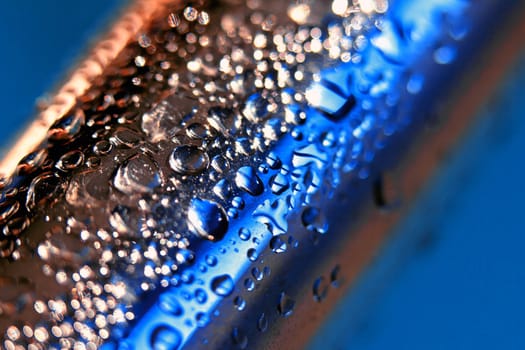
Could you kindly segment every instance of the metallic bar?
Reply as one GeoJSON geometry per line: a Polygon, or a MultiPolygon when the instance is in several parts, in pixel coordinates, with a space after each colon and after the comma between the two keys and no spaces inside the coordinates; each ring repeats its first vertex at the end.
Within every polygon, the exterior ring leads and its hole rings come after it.
{"type": "Polygon", "coordinates": [[[302,348],[336,301],[363,271],[402,214],[390,182],[400,175],[402,193],[412,200],[437,163],[427,156],[451,147],[473,115],[469,113],[448,120],[441,131],[431,137],[424,132],[456,83],[449,79],[466,73],[470,61],[485,47],[484,37],[497,18],[520,7],[516,2],[441,0],[388,2],[384,0],[291,2],[231,1],[216,3],[138,2],[115,28],[121,34],[103,60],[104,43],[94,50],[93,69],[58,92],[56,102],[42,113],[38,136],[31,131],[20,142],[33,151],[19,161],[20,151],[10,154],[1,164],[7,176],[2,182],[0,256],[0,323],[4,348],[146,349],[211,348],[302,348]],[[420,147],[414,158],[402,158],[414,144],[420,147]],[[381,217],[373,207],[391,213],[381,217]]]}

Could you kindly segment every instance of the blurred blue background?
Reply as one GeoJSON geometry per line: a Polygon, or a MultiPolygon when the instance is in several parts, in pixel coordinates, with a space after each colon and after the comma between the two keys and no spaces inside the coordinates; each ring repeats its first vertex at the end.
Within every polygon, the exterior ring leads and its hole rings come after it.
{"type": "MultiPolygon", "coordinates": [[[[525,191],[525,163],[522,158],[525,147],[525,101],[521,98],[525,77],[525,59],[521,59],[522,64],[509,74],[509,79],[503,83],[490,108],[483,112],[482,121],[465,139],[457,153],[450,158],[447,166],[438,173],[415,211],[398,229],[399,233],[385,249],[381,260],[376,263],[351,296],[344,300],[312,344],[312,348],[343,349],[525,349],[525,236],[523,218],[525,191]]],[[[54,87],[89,45],[91,39],[104,27],[124,0],[105,0],[78,2],[59,0],[3,3],[0,15],[0,72],[3,82],[0,86],[0,103],[3,107],[0,122],[0,137],[4,148],[34,114],[35,100],[54,87]]]]}
{"type": "Polygon", "coordinates": [[[18,130],[34,116],[36,99],[51,91],[65,76],[65,74],[81,56],[98,33],[109,25],[110,20],[124,0],[103,0],[81,1],[48,0],[44,1],[2,1],[0,15],[0,75],[2,79],[0,86],[0,103],[3,107],[0,118],[0,141],[0,155],[7,145],[5,141],[14,139],[18,130]]]}

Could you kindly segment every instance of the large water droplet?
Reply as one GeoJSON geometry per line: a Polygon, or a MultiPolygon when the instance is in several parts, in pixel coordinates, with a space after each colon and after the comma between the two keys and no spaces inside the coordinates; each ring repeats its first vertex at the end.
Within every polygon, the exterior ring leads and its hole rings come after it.
{"type": "Polygon", "coordinates": [[[196,175],[202,173],[208,166],[209,162],[209,158],[206,152],[199,148],[195,146],[187,145],[182,145],[184,146],[179,146],[174,149],[170,157],[169,162],[170,166],[174,171],[183,175],[196,175]]]}
{"type": "Polygon", "coordinates": [[[211,282],[211,288],[214,293],[220,296],[225,297],[229,296],[233,291],[234,287],[234,281],[229,275],[225,274],[224,275],[220,275],[215,277],[211,282]]]}
{"type": "Polygon", "coordinates": [[[28,192],[27,190],[26,205],[27,209],[31,211],[38,206],[44,205],[48,205],[57,199],[59,194],[61,194],[65,189],[65,183],[63,183],[59,177],[51,173],[43,173],[34,178],[29,187],[28,192]]]}
{"type": "Polygon", "coordinates": [[[217,241],[223,238],[227,231],[228,227],[228,220],[225,211],[218,203],[211,201],[198,198],[194,198],[191,202],[189,207],[187,216],[189,229],[196,234],[202,237],[213,241],[217,241]]]}
{"type": "Polygon", "coordinates": [[[146,193],[151,191],[162,183],[161,176],[158,168],[154,162],[147,156],[143,154],[137,154],[127,159],[118,169],[113,181],[115,188],[124,193],[130,195],[138,193],[146,193]]]}
{"type": "Polygon", "coordinates": [[[240,168],[237,172],[235,176],[235,182],[237,187],[245,191],[254,196],[262,194],[264,187],[262,182],[256,173],[255,169],[249,166],[245,166],[240,168]]]}
{"type": "Polygon", "coordinates": [[[162,325],[157,327],[152,333],[150,341],[151,348],[154,350],[177,350],[181,342],[182,338],[178,330],[170,326],[166,325],[162,325]]]}

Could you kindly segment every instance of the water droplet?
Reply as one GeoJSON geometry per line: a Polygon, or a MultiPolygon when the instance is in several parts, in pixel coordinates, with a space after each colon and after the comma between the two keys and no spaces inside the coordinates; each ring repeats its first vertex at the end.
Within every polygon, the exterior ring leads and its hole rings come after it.
{"type": "Polygon", "coordinates": [[[278,173],[270,178],[270,188],[272,192],[273,193],[277,195],[281,194],[289,188],[289,183],[287,177],[280,173],[278,173]]]}
{"type": "Polygon", "coordinates": [[[211,282],[211,288],[214,293],[220,296],[225,297],[229,296],[233,291],[234,287],[234,282],[230,275],[224,274],[225,275],[220,275],[215,277],[211,282]]]}
{"type": "Polygon", "coordinates": [[[119,127],[113,134],[110,139],[113,144],[118,147],[125,148],[132,148],[136,146],[141,140],[141,136],[136,132],[127,128],[119,127]]]}
{"type": "Polygon", "coordinates": [[[230,165],[227,159],[220,155],[217,155],[212,158],[211,164],[212,166],[217,172],[222,173],[227,171],[230,167],[230,165]]]}
{"type": "Polygon", "coordinates": [[[253,267],[251,271],[252,275],[257,281],[261,281],[262,280],[264,276],[261,270],[257,267],[253,267]]]}
{"type": "Polygon", "coordinates": [[[213,135],[207,127],[200,123],[192,123],[186,128],[186,132],[187,134],[190,138],[199,140],[200,139],[209,139],[214,136],[213,135]]]}
{"type": "Polygon", "coordinates": [[[280,236],[274,236],[270,241],[270,247],[274,253],[283,253],[287,251],[287,246],[286,242],[283,241],[280,236]]]}
{"type": "Polygon", "coordinates": [[[320,150],[316,144],[309,144],[309,145],[302,147],[298,149],[293,152],[292,161],[293,166],[297,168],[306,166],[312,163],[316,165],[318,169],[322,169],[328,160],[328,155],[324,151],[320,150]]]}
{"type": "Polygon", "coordinates": [[[283,199],[279,199],[270,203],[269,199],[265,201],[256,208],[252,215],[258,221],[266,225],[268,229],[274,236],[286,233],[288,229],[288,223],[286,218],[288,211],[288,207],[283,199]]]}
{"type": "Polygon", "coordinates": [[[183,175],[196,175],[202,173],[208,167],[209,163],[209,158],[207,154],[201,149],[195,146],[183,145],[184,146],[179,146],[174,149],[170,157],[169,162],[170,166],[174,171],[183,175]]]}
{"type": "Polygon", "coordinates": [[[341,271],[340,273],[341,268],[340,265],[336,265],[332,270],[330,275],[330,279],[331,283],[334,287],[339,287],[341,283],[341,275],[340,277],[341,271]]]}
{"type": "Polygon", "coordinates": [[[271,169],[278,169],[282,166],[282,162],[281,161],[277,154],[276,155],[273,151],[271,152],[270,152],[266,158],[266,162],[271,169]]]}
{"type": "Polygon", "coordinates": [[[235,345],[236,345],[241,349],[245,349],[248,345],[248,338],[245,333],[240,330],[239,328],[235,327],[232,330],[232,339],[235,345]]]}
{"type": "Polygon", "coordinates": [[[246,241],[250,239],[251,235],[251,233],[249,229],[245,228],[241,228],[238,233],[239,238],[244,241],[246,241]]]}
{"type": "Polygon", "coordinates": [[[150,343],[152,350],[177,350],[181,342],[182,338],[178,330],[170,326],[166,325],[163,325],[156,327],[151,336],[150,343]]]}
{"type": "Polygon", "coordinates": [[[139,227],[138,220],[135,219],[136,216],[132,212],[131,208],[119,204],[112,210],[109,218],[109,222],[111,227],[121,234],[131,234],[131,235],[139,233],[139,227]]]}
{"type": "Polygon", "coordinates": [[[231,194],[231,187],[229,183],[226,179],[220,179],[215,185],[212,190],[216,196],[217,195],[220,199],[227,201],[231,194]]]}
{"type": "Polygon", "coordinates": [[[291,315],[295,306],[295,301],[284,292],[281,292],[279,299],[279,302],[277,307],[279,314],[283,317],[287,317],[291,315]]]}
{"type": "Polygon", "coordinates": [[[69,141],[77,135],[82,127],[85,123],[85,118],[84,114],[82,110],[77,110],[74,114],[66,116],[57,121],[49,130],[48,134],[48,138],[52,141],[69,141]]]}
{"type": "Polygon", "coordinates": [[[267,100],[263,98],[260,93],[255,93],[248,97],[246,104],[242,112],[245,117],[250,121],[254,123],[257,123],[267,116],[269,112],[268,109],[269,104],[267,100]]]}
{"type": "Polygon", "coordinates": [[[457,53],[457,51],[454,47],[450,46],[443,46],[439,48],[434,52],[434,59],[436,63],[441,64],[443,65],[452,63],[456,57],[457,53]]]}
{"type": "Polygon", "coordinates": [[[198,11],[196,8],[189,6],[185,8],[183,12],[184,17],[189,21],[195,21],[198,17],[199,12],[198,11]]]}
{"type": "Polygon", "coordinates": [[[68,152],[61,157],[60,158],[56,164],[56,167],[60,170],[64,171],[64,172],[72,170],[77,168],[83,164],[84,160],[84,154],[77,150],[72,151],[68,152]]]}
{"type": "Polygon", "coordinates": [[[181,249],[176,253],[175,257],[176,261],[180,264],[191,264],[194,262],[195,258],[195,253],[192,251],[188,249],[181,249]]]}
{"type": "Polygon", "coordinates": [[[268,328],[269,323],[265,313],[262,313],[258,319],[257,322],[257,329],[261,332],[265,332],[268,328]]]}
{"type": "Polygon", "coordinates": [[[26,200],[26,208],[30,211],[44,205],[47,206],[58,199],[60,194],[65,190],[65,183],[63,183],[59,177],[51,173],[42,173],[33,179],[28,190],[26,200]]]}
{"type": "Polygon", "coordinates": [[[211,267],[216,266],[216,265],[218,261],[216,257],[212,255],[207,255],[205,259],[207,264],[211,267]]]}
{"type": "Polygon", "coordinates": [[[257,196],[263,193],[264,187],[261,180],[257,175],[255,170],[249,166],[245,166],[240,168],[237,172],[235,176],[235,183],[238,188],[245,191],[253,196],[257,196]]]}
{"type": "Polygon", "coordinates": [[[168,23],[172,28],[177,27],[180,23],[181,20],[180,19],[176,14],[172,13],[170,13],[168,17],[168,23]]]}
{"type": "Polygon", "coordinates": [[[115,188],[124,193],[130,195],[138,193],[146,193],[151,191],[162,183],[161,175],[157,166],[149,157],[143,154],[137,154],[127,159],[124,163],[120,165],[115,175],[113,182],[115,188]]]}
{"type": "Polygon", "coordinates": [[[301,216],[302,222],[305,227],[309,230],[322,234],[326,233],[328,229],[328,224],[326,219],[324,215],[320,210],[314,207],[307,207],[303,212],[301,216]]]}
{"type": "Polygon", "coordinates": [[[235,307],[238,311],[242,311],[244,310],[246,306],[246,301],[240,296],[236,296],[238,297],[235,297],[233,302],[235,307]]]}
{"type": "Polygon", "coordinates": [[[255,287],[255,282],[250,278],[246,278],[244,281],[244,287],[245,287],[247,291],[253,291],[255,287]]]}
{"type": "Polygon", "coordinates": [[[203,289],[199,288],[195,290],[194,294],[195,298],[198,303],[203,304],[207,301],[207,294],[203,289]]]}
{"type": "Polygon", "coordinates": [[[249,155],[253,154],[254,150],[252,147],[252,142],[249,138],[245,137],[240,137],[235,140],[235,150],[238,154],[245,155],[249,155]]]}
{"type": "Polygon", "coordinates": [[[209,23],[210,19],[208,13],[204,11],[202,11],[198,14],[198,18],[197,19],[199,24],[203,25],[207,25],[209,23]]]}
{"type": "Polygon", "coordinates": [[[318,302],[319,302],[323,301],[326,297],[328,290],[329,285],[325,278],[321,276],[316,279],[313,284],[313,292],[314,300],[318,302]]]}
{"type": "Polygon", "coordinates": [[[196,318],[196,322],[198,327],[205,327],[210,321],[209,315],[203,312],[198,312],[195,317],[196,318]]]}
{"type": "Polygon", "coordinates": [[[169,292],[165,292],[165,293],[160,294],[158,300],[158,305],[160,309],[169,314],[176,316],[181,316],[183,312],[183,309],[181,305],[178,300],[177,300],[175,295],[169,292]]]}
{"type": "Polygon", "coordinates": [[[247,250],[247,256],[250,261],[255,262],[258,258],[258,254],[256,250],[257,249],[251,248],[247,250]]]}
{"type": "Polygon", "coordinates": [[[18,211],[20,207],[20,203],[18,201],[14,200],[4,200],[0,201],[0,223],[2,223],[17,212],[18,211]]]}
{"type": "Polygon", "coordinates": [[[194,198],[191,202],[189,207],[187,216],[189,229],[196,234],[211,241],[217,241],[223,238],[227,231],[228,227],[228,220],[225,211],[218,203],[211,201],[198,198],[194,198]]]}

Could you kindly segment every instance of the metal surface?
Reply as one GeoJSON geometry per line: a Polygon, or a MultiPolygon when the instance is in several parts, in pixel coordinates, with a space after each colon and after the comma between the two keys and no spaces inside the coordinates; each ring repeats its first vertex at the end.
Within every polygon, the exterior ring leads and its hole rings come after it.
{"type": "MultiPolygon", "coordinates": [[[[373,206],[392,213],[399,204],[390,181],[399,182],[404,199],[410,202],[438,162],[428,157],[450,147],[466,127],[472,112],[448,120],[441,132],[420,140],[421,151],[404,163],[399,158],[428,125],[453,83],[447,77],[459,75],[486,41],[484,35],[497,16],[513,9],[514,2],[500,4],[488,1],[474,5],[463,1],[399,1],[394,3],[366,1],[351,6],[345,1],[294,4],[250,1],[245,4],[230,2],[186,6],[173,4],[139,5],[115,28],[126,29],[104,57],[105,45],[96,48],[93,69],[59,91],[56,104],[43,112],[39,136],[29,132],[36,142],[21,141],[26,149],[42,144],[19,163],[14,174],[3,181],[2,214],[3,231],[0,266],[2,293],[0,327],[5,330],[4,346],[115,348],[153,348],[174,349],[182,346],[220,348],[301,348],[337,300],[368,263],[403,212],[378,217],[373,206]]],[[[19,156],[11,154],[3,164],[11,164],[19,156]]]]}

